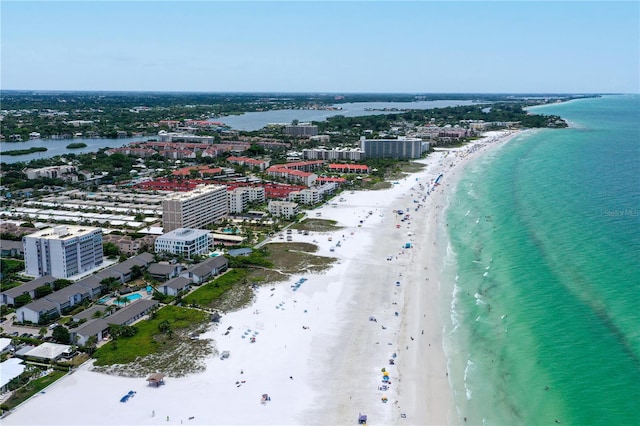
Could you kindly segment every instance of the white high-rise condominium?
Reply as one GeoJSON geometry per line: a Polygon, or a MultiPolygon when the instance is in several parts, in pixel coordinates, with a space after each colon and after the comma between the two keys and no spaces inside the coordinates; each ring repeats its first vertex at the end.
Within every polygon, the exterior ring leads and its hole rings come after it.
{"type": "Polygon", "coordinates": [[[203,228],[208,225],[213,223],[224,216],[228,214],[228,201],[226,186],[220,185],[201,185],[192,191],[173,194],[163,201],[163,223],[164,231],[168,232],[178,228],[203,228]]]}
{"type": "Polygon", "coordinates": [[[44,229],[23,237],[26,275],[37,276],[50,275],[57,278],[68,278],[72,276],[93,270],[100,266],[103,262],[102,229],[78,226],[61,225],[53,228],[44,229]]]}

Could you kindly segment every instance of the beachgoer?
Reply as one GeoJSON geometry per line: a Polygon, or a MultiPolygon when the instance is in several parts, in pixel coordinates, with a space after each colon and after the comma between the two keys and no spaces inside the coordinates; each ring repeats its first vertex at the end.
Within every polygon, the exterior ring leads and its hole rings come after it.
{"type": "Polygon", "coordinates": [[[155,412],[156,411],[152,410],[152,417],[155,417],[155,412]]]}
{"type": "Polygon", "coordinates": [[[166,419],[166,421],[169,421],[169,416],[167,416],[166,419]]]}

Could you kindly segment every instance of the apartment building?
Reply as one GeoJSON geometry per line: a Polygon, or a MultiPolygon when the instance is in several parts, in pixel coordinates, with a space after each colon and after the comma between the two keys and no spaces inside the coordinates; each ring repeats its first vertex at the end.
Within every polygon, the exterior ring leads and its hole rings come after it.
{"type": "Polygon", "coordinates": [[[25,172],[29,180],[40,178],[55,178],[73,181],[77,181],[77,167],[70,165],[65,165],[61,166],[55,166],[33,169],[26,169],[25,172]]]}
{"type": "Polygon", "coordinates": [[[276,166],[271,166],[267,171],[268,175],[274,177],[282,178],[288,180],[286,181],[301,183],[305,185],[309,186],[313,185],[315,181],[318,177],[316,174],[299,170],[294,169],[290,169],[281,165],[276,166]]]}
{"type": "Polygon", "coordinates": [[[241,166],[245,166],[253,168],[257,168],[262,171],[269,167],[270,161],[268,160],[260,160],[244,157],[239,157],[229,156],[226,161],[233,164],[237,164],[241,166]]]}
{"type": "Polygon", "coordinates": [[[298,204],[294,202],[284,201],[275,201],[273,200],[268,203],[268,212],[274,216],[284,217],[288,219],[295,216],[298,212],[298,204]]]}
{"type": "Polygon", "coordinates": [[[164,231],[167,232],[180,228],[202,228],[213,223],[228,214],[228,199],[226,187],[223,185],[200,185],[191,191],[173,194],[163,201],[163,219],[164,231]]]}
{"type": "Polygon", "coordinates": [[[157,238],[155,242],[155,252],[160,253],[164,252],[178,255],[182,255],[187,258],[190,258],[194,255],[199,255],[209,253],[209,248],[213,243],[213,237],[209,231],[198,229],[182,228],[178,228],[163,235],[157,238]]]}
{"type": "Polygon", "coordinates": [[[370,171],[369,167],[365,165],[351,164],[329,164],[328,168],[330,172],[347,173],[364,174],[368,174],[370,171]]]}
{"type": "Polygon", "coordinates": [[[262,187],[238,187],[227,191],[228,197],[228,213],[243,213],[248,207],[249,203],[254,202],[259,202],[261,203],[265,201],[265,189],[262,187]]]}
{"type": "Polygon", "coordinates": [[[364,160],[365,156],[363,151],[358,148],[338,148],[334,149],[316,148],[312,148],[310,149],[303,149],[303,158],[310,160],[335,160],[358,161],[364,160]]]}
{"type": "Polygon", "coordinates": [[[397,139],[367,139],[361,136],[360,145],[367,159],[378,158],[413,159],[420,158],[424,152],[428,151],[429,147],[429,143],[416,138],[401,137],[397,139]]]}
{"type": "Polygon", "coordinates": [[[66,278],[96,269],[103,263],[102,230],[98,228],[64,225],[48,228],[23,237],[26,274],[38,277],[46,275],[50,275],[56,278],[66,278]]]}
{"type": "Polygon", "coordinates": [[[303,123],[296,125],[286,125],[284,129],[284,134],[296,137],[310,137],[318,135],[318,129],[317,125],[312,125],[309,123],[303,123]]]}
{"type": "Polygon", "coordinates": [[[309,205],[318,204],[322,199],[322,193],[317,189],[304,189],[300,191],[294,191],[289,194],[289,201],[296,201],[300,203],[309,205]]]}
{"type": "Polygon", "coordinates": [[[334,193],[339,186],[339,182],[326,182],[321,185],[315,187],[292,192],[289,195],[289,201],[296,201],[302,204],[317,204],[323,201],[324,198],[334,193]]]}

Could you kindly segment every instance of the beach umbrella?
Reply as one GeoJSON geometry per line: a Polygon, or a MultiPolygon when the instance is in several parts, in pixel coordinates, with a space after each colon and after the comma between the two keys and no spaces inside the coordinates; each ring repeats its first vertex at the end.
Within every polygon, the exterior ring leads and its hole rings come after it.
{"type": "Polygon", "coordinates": [[[384,372],[383,375],[383,376],[388,377],[389,375],[389,373],[388,372],[384,372]]]}

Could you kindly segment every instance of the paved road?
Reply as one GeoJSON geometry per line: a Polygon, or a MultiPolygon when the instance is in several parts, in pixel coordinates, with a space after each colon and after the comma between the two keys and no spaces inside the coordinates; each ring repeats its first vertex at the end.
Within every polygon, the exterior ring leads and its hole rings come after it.
{"type": "MultiPolygon", "coordinates": [[[[37,337],[40,329],[43,326],[30,326],[14,325],[13,321],[15,317],[15,313],[6,316],[6,320],[0,323],[0,327],[3,329],[2,333],[13,337],[12,333],[18,333],[17,335],[19,336],[25,333],[32,334],[37,337]]],[[[47,327],[47,332],[46,336],[51,335],[51,331],[47,327]]]]}

